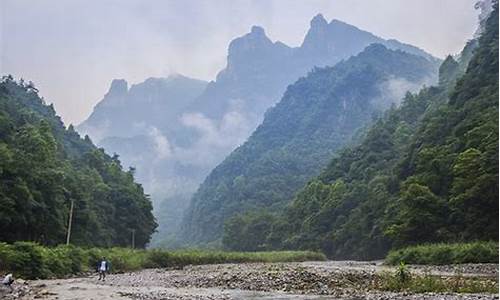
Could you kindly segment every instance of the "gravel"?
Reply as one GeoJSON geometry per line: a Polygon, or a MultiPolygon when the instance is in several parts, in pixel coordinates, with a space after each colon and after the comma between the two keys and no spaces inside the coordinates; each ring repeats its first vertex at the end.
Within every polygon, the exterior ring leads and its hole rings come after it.
{"type": "MultiPolygon", "coordinates": [[[[412,294],[383,292],[368,289],[374,285],[375,274],[386,271],[393,271],[394,268],[386,266],[379,262],[369,262],[330,261],[326,262],[228,264],[193,266],[188,266],[181,270],[149,269],[137,272],[108,275],[105,282],[98,281],[96,276],[68,279],[37,281],[26,283],[16,282],[15,292],[3,297],[0,289],[0,299],[73,299],[77,300],[92,299],[137,299],[144,300],[177,299],[291,299],[299,300],[310,299],[437,299],[449,300],[462,299],[468,300],[483,299],[498,299],[498,295],[488,294],[412,294]]],[[[498,274],[498,264],[475,264],[456,266],[436,266],[432,267],[410,266],[412,272],[425,272],[438,275],[452,276],[458,273],[463,276],[484,276],[496,278],[498,274]]]]}

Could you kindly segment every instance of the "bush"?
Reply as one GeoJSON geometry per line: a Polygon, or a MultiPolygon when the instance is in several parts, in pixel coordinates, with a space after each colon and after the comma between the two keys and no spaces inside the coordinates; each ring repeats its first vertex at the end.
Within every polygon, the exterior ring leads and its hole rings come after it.
{"type": "Polygon", "coordinates": [[[166,252],[155,249],[147,252],[146,258],[145,267],[150,268],[157,268],[168,267],[172,262],[170,253],[166,252]]]}
{"type": "Polygon", "coordinates": [[[437,244],[432,244],[413,246],[389,252],[386,258],[386,263],[394,265],[404,262],[410,264],[433,264],[438,265],[449,264],[472,263],[498,263],[499,259],[498,252],[498,242],[474,242],[472,243],[463,243],[447,244],[443,243],[437,244]]]}
{"type": "Polygon", "coordinates": [[[20,276],[28,278],[46,278],[49,274],[49,273],[44,262],[44,255],[43,248],[36,243],[28,242],[15,242],[12,249],[14,253],[10,258],[11,260],[8,264],[12,270],[16,270],[20,276]]]}
{"type": "Polygon", "coordinates": [[[63,277],[88,271],[95,271],[99,261],[104,257],[110,262],[110,271],[114,273],[138,270],[144,268],[151,268],[182,267],[188,265],[252,262],[275,262],[317,260],[326,260],[325,256],[319,253],[307,251],[259,252],[234,252],[191,250],[166,251],[158,249],[146,250],[136,250],[125,248],[110,248],[106,249],[94,248],[87,249],[70,246],[44,247],[32,242],[17,242],[13,244],[0,243],[0,266],[3,271],[13,272],[15,276],[29,279],[53,277],[63,277]]]}
{"type": "Polygon", "coordinates": [[[72,261],[68,254],[68,249],[61,247],[57,247],[55,248],[43,248],[43,253],[45,268],[47,269],[49,277],[61,277],[67,274],[72,274],[72,261]]]}
{"type": "Polygon", "coordinates": [[[101,253],[103,254],[99,257],[98,261],[104,256],[110,263],[110,272],[122,272],[138,270],[144,268],[145,262],[145,250],[136,250],[125,248],[113,248],[109,249],[102,249],[101,253]]]}
{"type": "Polygon", "coordinates": [[[13,268],[12,264],[14,261],[15,251],[14,253],[13,246],[11,245],[6,243],[0,242],[0,272],[5,271],[12,270],[13,268]]]}
{"type": "Polygon", "coordinates": [[[373,287],[380,290],[399,292],[404,291],[414,293],[426,293],[430,292],[437,293],[498,293],[498,284],[494,278],[480,278],[458,276],[452,277],[442,277],[426,273],[423,275],[412,274],[407,271],[408,275],[402,278],[400,273],[401,273],[399,268],[394,274],[385,273],[378,275],[373,287]]]}

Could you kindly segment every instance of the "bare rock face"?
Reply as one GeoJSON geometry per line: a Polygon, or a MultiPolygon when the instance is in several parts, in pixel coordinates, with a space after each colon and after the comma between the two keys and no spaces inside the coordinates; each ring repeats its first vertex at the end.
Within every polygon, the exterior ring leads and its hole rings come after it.
{"type": "Polygon", "coordinates": [[[122,79],[114,79],[111,84],[110,88],[106,96],[114,96],[116,97],[125,96],[128,90],[128,84],[126,80],[122,79]]]}

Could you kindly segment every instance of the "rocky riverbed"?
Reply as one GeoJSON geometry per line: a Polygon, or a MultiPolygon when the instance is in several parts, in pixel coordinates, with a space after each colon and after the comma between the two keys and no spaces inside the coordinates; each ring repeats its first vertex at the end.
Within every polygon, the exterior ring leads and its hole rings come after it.
{"type": "MultiPolygon", "coordinates": [[[[143,299],[147,300],[172,299],[291,299],[299,300],[308,299],[410,299],[499,299],[497,294],[419,294],[384,292],[377,289],[377,274],[394,272],[394,268],[385,266],[378,262],[329,261],[325,262],[232,264],[188,266],[180,270],[150,269],[136,272],[109,275],[104,282],[98,281],[96,276],[91,276],[68,279],[28,281],[19,281],[15,284],[13,294],[4,289],[0,294],[5,299],[72,299],[76,300],[97,299],[143,299]]],[[[422,273],[450,277],[458,276],[465,277],[478,277],[497,282],[498,272],[498,264],[470,264],[457,266],[410,266],[410,271],[415,274],[422,273]]]]}

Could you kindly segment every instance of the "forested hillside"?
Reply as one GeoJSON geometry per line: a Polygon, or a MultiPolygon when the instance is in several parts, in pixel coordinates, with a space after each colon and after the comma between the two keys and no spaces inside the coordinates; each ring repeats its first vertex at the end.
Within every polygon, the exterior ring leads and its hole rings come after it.
{"type": "Polygon", "coordinates": [[[21,240],[35,241],[47,245],[63,244],[66,239],[70,203],[74,200],[74,208],[71,237],[71,244],[90,246],[129,246],[131,241],[131,231],[135,229],[135,242],[137,247],[143,247],[148,243],[156,225],[152,212],[152,205],[141,186],[134,182],[133,170],[123,171],[118,159],[105,154],[103,150],[95,147],[88,137],[82,140],[70,125],[67,130],[51,106],[45,104],[32,83],[15,82],[11,76],[5,76],[0,82],[0,240],[10,242],[21,240]]]}
{"type": "MultiPolygon", "coordinates": [[[[246,213],[261,209],[276,211],[283,208],[290,200],[295,192],[313,176],[317,175],[338,148],[346,144],[357,130],[370,122],[372,118],[401,98],[407,89],[417,89],[422,83],[431,81],[435,76],[437,65],[427,59],[401,51],[393,51],[380,44],[373,44],[358,55],[340,63],[334,67],[318,68],[289,87],[280,102],[267,113],[263,122],[247,141],[212,171],[194,196],[182,229],[182,238],[195,243],[207,243],[221,240],[224,222],[237,213],[246,213]]],[[[238,242],[237,250],[259,250],[259,245],[243,246],[251,240],[247,237],[247,241],[238,242]]],[[[233,232],[237,236],[245,236],[240,232],[233,232]]]]}
{"type": "MultiPolygon", "coordinates": [[[[382,257],[390,248],[430,242],[453,242],[477,240],[497,240],[498,234],[498,4],[496,4],[479,40],[470,42],[458,62],[449,56],[440,67],[440,86],[422,89],[418,94],[407,94],[401,106],[390,110],[369,131],[360,146],[344,149],[317,178],[309,182],[297,195],[286,211],[279,218],[263,223],[257,234],[253,231],[247,234],[268,248],[317,249],[334,258],[374,259],[382,257]]],[[[238,238],[230,233],[235,229],[229,226],[226,235],[229,246],[236,244],[238,238]]],[[[241,222],[239,228],[250,228],[249,223],[241,222]]],[[[254,221],[267,218],[258,215],[252,217],[254,221]]]]}
{"type": "Polygon", "coordinates": [[[165,78],[150,78],[143,82],[130,86],[123,80],[114,80],[109,91],[95,107],[89,118],[76,128],[80,133],[87,134],[100,146],[110,153],[117,152],[125,166],[135,166],[137,170],[137,179],[152,197],[160,231],[155,235],[153,245],[172,245],[171,241],[179,226],[183,213],[195,191],[212,169],[247,139],[262,121],[267,110],[279,101],[287,87],[316,66],[330,66],[359,53],[370,44],[379,43],[393,50],[397,49],[423,57],[434,63],[437,59],[417,47],[394,40],[387,40],[349,24],[336,20],[328,21],[319,13],[312,19],[301,46],[291,47],[268,36],[262,27],[252,26],[250,32],[234,39],[229,43],[227,51],[227,63],[214,79],[208,83],[178,75],[165,78]]]}

